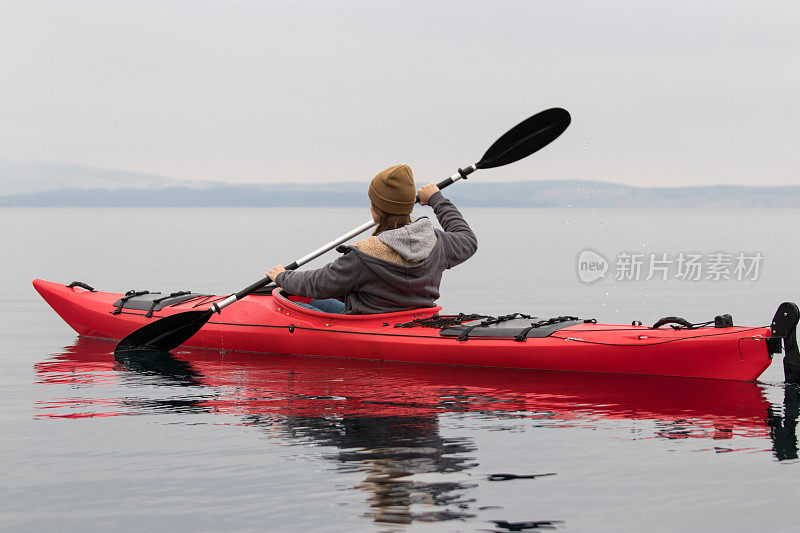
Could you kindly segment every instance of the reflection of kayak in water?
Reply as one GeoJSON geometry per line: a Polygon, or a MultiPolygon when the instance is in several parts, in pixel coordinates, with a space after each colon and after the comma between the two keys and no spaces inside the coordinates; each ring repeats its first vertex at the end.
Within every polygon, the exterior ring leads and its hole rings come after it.
{"type": "MultiPolygon", "coordinates": [[[[490,367],[714,378],[748,381],[756,379],[771,363],[767,339],[772,334],[768,327],[736,327],[720,321],[720,327],[693,327],[683,320],[683,326],[651,328],[643,326],[600,324],[562,316],[548,321],[516,314],[489,319],[468,319],[461,315],[439,316],[437,308],[376,315],[336,315],[309,310],[296,304],[291,297],[277,289],[271,294],[249,296],[216,315],[196,334],[186,342],[187,346],[233,351],[305,355],[388,361],[490,367]]],[[[206,308],[221,297],[188,293],[167,295],[105,293],[35,279],[34,287],[63,319],[81,335],[119,340],[135,330],[160,318],[182,312],[206,308]]]]}
{"type": "MultiPolygon", "coordinates": [[[[759,386],[753,383],[697,379],[430,366],[291,356],[264,357],[258,354],[224,353],[190,349],[175,354],[114,360],[114,341],[80,338],[76,344],[34,366],[42,399],[34,405],[41,419],[166,413],[187,421],[208,421],[207,416],[232,415],[241,424],[293,444],[316,444],[327,448],[322,456],[347,472],[363,471],[363,480],[357,487],[369,495],[369,507],[363,514],[381,523],[469,519],[480,506],[471,487],[492,471],[477,471],[476,442],[462,433],[441,429],[442,419],[466,428],[472,427],[463,417],[478,418],[478,425],[520,426],[524,418],[531,432],[542,426],[620,429],[639,438],[688,439],[707,450],[772,449],[778,459],[797,459],[797,402],[771,408],[759,386]],[[457,421],[444,415],[459,413],[457,421]]],[[[552,470],[522,462],[514,474],[546,474],[552,470]]]]}
{"type": "Polygon", "coordinates": [[[114,342],[81,337],[75,345],[66,348],[64,352],[36,365],[37,375],[41,383],[102,385],[135,371],[157,379],[159,385],[198,386],[190,401],[107,398],[81,406],[67,400],[44,402],[42,416],[73,417],[124,414],[137,409],[179,410],[196,409],[259,417],[351,418],[366,417],[428,416],[448,412],[484,412],[499,416],[514,416],[576,421],[609,420],[623,421],[648,420],[660,422],[658,436],[724,438],[735,435],[766,437],[771,429],[767,421],[770,405],[757,384],[737,381],[533,371],[516,371],[439,366],[427,366],[291,356],[265,357],[253,354],[229,353],[221,354],[203,350],[186,350],[173,357],[162,353],[117,360],[113,359],[114,342]]]}

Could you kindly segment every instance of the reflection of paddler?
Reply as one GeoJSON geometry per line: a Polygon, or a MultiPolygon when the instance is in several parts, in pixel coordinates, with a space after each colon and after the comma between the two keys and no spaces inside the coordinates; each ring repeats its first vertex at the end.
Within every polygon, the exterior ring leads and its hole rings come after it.
{"type": "Polygon", "coordinates": [[[307,417],[287,417],[283,423],[286,432],[292,437],[304,441],[310,438],[319,445],[337,447],[339,451],[333,458],[341,462],[344,468],[361,470],[366,473],[365,479],[358,487],[369,492],[370,517],[378,522],[409,523],[418,518],[432,519],[436,516],[446,516],[450,518],[469,517],[469,513],[449,509],[445,511],[434,510],[414,514],[411,505],[425,504],[438,507],[457,503],[466,487],[458,483],[424,483],[405,479],[416,474],[457,472],[474,467],[473,458],[465,455],[475,449],[462,439],[447,439],[440,436],[437,416],[390,416],[386,417],[317,418],[307,417]]]}

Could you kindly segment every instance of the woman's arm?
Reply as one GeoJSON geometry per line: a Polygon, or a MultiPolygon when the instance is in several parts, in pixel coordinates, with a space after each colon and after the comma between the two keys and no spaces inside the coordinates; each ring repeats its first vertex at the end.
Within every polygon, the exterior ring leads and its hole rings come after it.
{"type": "MultiPolygon", "coordinates": [[[[446,268],[451,268],[471,257],[477,250],[477,239],[470,227],[454,204],[444,197],[437,187],[434,192],[427,197],[425,203],[432,207],[437,218],[445,232],[441,237],[445,258],[446,268]]],[[[422,204],[422,193],[419,198],[422,204]]],[[[420,191],[424,191],[425,186],[420,191]]]]}
{"type": "MultiPolygon", "coordinates": [[[[317,299],[341,297],[353,291],[357,280],[358,264],[359,260],[356,253],[347,253],[320,269],[301,271],[281,271],[275,275],[275,282],[292,294],[317,299]]],[[[272,277],[275,272],[280,270],[278,265],[267,274],[272,277]]]]}

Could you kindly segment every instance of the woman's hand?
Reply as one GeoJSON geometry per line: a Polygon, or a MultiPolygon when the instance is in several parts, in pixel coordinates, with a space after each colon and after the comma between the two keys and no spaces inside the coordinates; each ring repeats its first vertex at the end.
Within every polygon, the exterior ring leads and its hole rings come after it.
{"type": "Polygon", "coordinates": [[[268,277],[274,281],[276,281],[277,276],[281,273],[285,271],[285,269],[283,265],[278,264],[273,267],[267,274],[268,277]]]}
{"type": "Polygon", "coordinates": [[[418,189],[417,194],[419,197],[419,201],[420,205],[426,205],[430,197],[431,196],[440,190],[435,183],[430,183],[425,185],[418,189]]]}

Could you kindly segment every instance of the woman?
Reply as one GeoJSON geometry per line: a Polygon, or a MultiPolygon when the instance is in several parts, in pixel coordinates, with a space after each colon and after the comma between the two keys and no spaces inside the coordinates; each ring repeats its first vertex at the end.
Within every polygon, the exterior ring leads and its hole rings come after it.
{"type": "Polygon", "coordinates": [[[305,271],[286,271],[282,265],[277,265],[266,274],[289,293],[312,298],[309,308],[335,313],[362,314],[382,313],[434,306],[438,298],[442,272],[459,264],[474,254],[477,249],[477,239],[457,208],[443,196],[435,184],[428,184],[416,191],[411,168],[406,165],[395,165],[381,172],[373,178],[368,190],[373,220],[378,224],[373,236],[350,245],[336,248],[344,255],[320,269],[305,271]],[[435,229],[429,218],[423,217],[412,222],[410,216],[418,194],[421,205],[430,205],[444,231],[435,229]]]}

